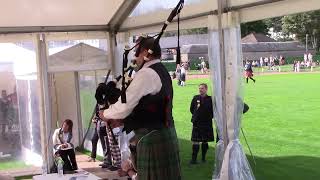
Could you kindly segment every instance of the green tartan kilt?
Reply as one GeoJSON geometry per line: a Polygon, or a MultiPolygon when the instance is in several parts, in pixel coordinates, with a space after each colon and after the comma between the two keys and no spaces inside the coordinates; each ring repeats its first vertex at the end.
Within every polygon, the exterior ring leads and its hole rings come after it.
{"type": "Polygon", "coordinates": [[[181,173],[179,153],[178,141],[176,133],[175,128],[168,128],[160,130],[154,130],[147,134],[136,134],[137,137],[141,137],[137,145],[137,168],[138,180],[181,180],[181,173]]]}

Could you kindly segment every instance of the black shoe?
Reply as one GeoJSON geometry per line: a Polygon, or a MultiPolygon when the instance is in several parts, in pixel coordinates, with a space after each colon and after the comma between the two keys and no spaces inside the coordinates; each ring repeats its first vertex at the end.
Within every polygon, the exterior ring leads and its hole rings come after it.
{"type": "Polygon", "coordinates": [[[117,171],[121,168],[118,167],[112,166],[108,168],[110,171],[117,171]]]}
{"type": "Polygon", "coordinates": [[[192,149],[192,158],[189,164],[197,164],[197,155],[199,151],[199,146],[200,148],[199,144],[193,144],[192,149]]]}
{"type": "Polygon", "coordinates": [[[113,166],[109,164],[102,164],[101,168],[106,168],[108,169],[113,166]]]}

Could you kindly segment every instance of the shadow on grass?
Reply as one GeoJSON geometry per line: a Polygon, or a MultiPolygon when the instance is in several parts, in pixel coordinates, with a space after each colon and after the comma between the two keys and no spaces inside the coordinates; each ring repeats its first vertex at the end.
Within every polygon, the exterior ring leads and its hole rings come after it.
{"type": "MultiPolygon", "coordinates": [[[[253,166],[252,160],[250,163],[253,169],[255,176],[257,180],[282,180],[286,179],[295,180],[311,180],[320,179],[320,173],[319,169],[320,165],[320,157],[300,156],[288,156],[286,157],[279,157],[267,158],[255,157],[257,165],[253,166]]],[[[248,156],[249,160],[251,158],[248,156]]]]}
{"type": "MultiPolygon", "coordinates": [[[[246,155],[249,161],[255,176],[257,180],[283,180],[287,179],[294,180],[311,180],[320,179],[320,173],[319,169],[320,165],[320,157],[301,156],[297,156],[277,157],[267,158],[255,156],[255,158],[257,165],[255,166],[250,155],[246,155]]],[[[207,163],[200,163],[196,165],[189,165],[189,160],[190,162],[192,152],[191,148],[192,142],[184,139],[179,139],[180,151],[180,157],[181,161],[182,173],[183,180],[211,180],[212,178],[214,167],[215,148],[215,143],[209,143],[210,148],[207,154],[207,163]]],[[[198,154],[198,163],[201,159],[201,148],[198,154]]]]}
{"type": "Polygon", "coordinates": [[[214,149],[215,143],[209,143],[209,149],[207,153],[206,163],[201,163],[201,149],[199,150],[198,157],[198,164],[194,165],[189,165],[189,161],[191,160],[192,148],[192,142],[184,139],[179,139],[180,154],[182,173],[182,179],[185,180],[211,180],[212,174],[213,174],[214,162],[215,151],[214,149]]]}

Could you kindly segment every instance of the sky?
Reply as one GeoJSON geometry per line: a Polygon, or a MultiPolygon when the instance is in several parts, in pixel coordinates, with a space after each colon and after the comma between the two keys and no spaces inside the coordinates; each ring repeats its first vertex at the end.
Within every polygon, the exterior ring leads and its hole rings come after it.
{"type": "MultiPolygon", "coordinates": [[[[135,16],[145,14],[150,12],[154,12],[155,10],[164,9],[169,9],[175,7],[179,1],[180,0],[141,0],[137,7],[135,9],[132,13],[131,16],[135,16]]],[[[185,0],[185,5],[187,5],[200,2],[206,0],[185,0]]]]}

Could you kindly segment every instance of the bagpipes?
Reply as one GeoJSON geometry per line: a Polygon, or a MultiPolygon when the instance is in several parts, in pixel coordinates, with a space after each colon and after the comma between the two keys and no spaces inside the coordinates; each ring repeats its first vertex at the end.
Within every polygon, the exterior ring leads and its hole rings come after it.
{"type": "MultiPolygon", "coordinates": [[[[176,64],[180,64],[181,60],[181,56],[179,40],[180,34],[180,20],[179,15],[182,9],[184,4],[184,0],[180,0],[176,6],[172,11],[166,21],[165,21],[160,33],[153,36],[142,36],[138,39],[136,44],[132,48],[126,46],[124,50],[123,56],[122,75],[116,78],[116,82],[114,81],[107,82],[110,72],[109,70],[104,83],[100,83],[97,88],[95,96],[97,103],[94,109],[94,112],[91,118],[92,120],[96,114],[97,116],[100,110],[107,109],[110,105],[115,103],[121,95],[121,102],[126,104],[126,90],[131,82],[131,78],[132,74],[135,69],[140,70],[143,66],[145,62],[137,69],[134,60],[128,68],[128,55],[133,48],[137,48],[134,56],[138,57],[142,49],[140,45],[142,45],[147,39],[156,38],[152,47],[148,49],[148,54],[150,55],[154,54],[154,48],[160,48],[159,42],[168,25],[173,21],[174,17],[178,16],[178,44],[176,49],[177,53],[176,64]],[[121,80],[121,90],[116,87],[116,83],[121,80]]],[[[111,131],[114,141],[117,142],[114,135],[110,124],[107,124],[108,129],[111,131]]],[[[86,133],[82,142],[81,147],[83,147],[84,141],[88,133],[91,123],[90,123],[89,127],[86,133]]]]}
{"type": "MultiPolygon", "coordinates": [[[[116,87],[116,83],[117,82],[123,77],[121,76],[120,76],[116,78],[116,82],[115,81],[109,81],[107,84],[111,70],[109,70],[104,81],[104,82],[99,84],[96,90],[95,97],[97,103],[96,104],[93,110],[93,111],[92,115],[90,119],[96,118],[99,120],[101,120],[99,116],[99,111],[107,109],[112,104],[116,103],[121,94],[121,90],[116,87]]],[[[85,134],[80,147],[84,148],[84,142],[87,136],[92,123],[90,122],[88,128],[85,134]]],[[[114,142],[117,143],[115,136],[113,133],[111,125],[107,122],[107,127],[110,132],[111,132],[112,136],[114,142]]],[[[127,71],[134,69],[134,68],[130,66],[127,71]]]]}
{"type": "MultiPolygon", "coordinates": [[[[100,83],[96,89],[95,98],[97,102],[96,109],[96,117],[99,118],[99,111],[108,109],[111,105],[116,103],[121,95],[121,91],[117,86],[117,81],[118,83],[121,78],[123,83],[124,81],[125,83],[125,89],[128,87],[131,81],[131,77],[134,70],[134,65],[130,65],[125,71],[127,74],[128,72],[127,76],[119,76],[114,80],[116,81],[110,81],[107,83],[110,71],[109,71],[104,83],[100,83]]],[[[114,142],[116,145],[118,144],[115,136],[109,123],[107,123],[107,127],[110,132],[111,132],[112,138],[114,142]]]]}
{"type": "MultiPolygon", "coordinates": [[[[160,33],[157,34],[153,36],[140,36],[134,46],[130,48],[130,47],[126,46],[124,50],[123,57],[123,61],[122,74],[123,78],[125,75],[127,67],[128,61],[128,56],[129,52],[135,48],[136,48],[135,57],[138,57],[142,49],[141,46],[146,40],[153,38],[155,38],[154,42],[152,47],[148,49],[148,54],[150,55],[154,54],[154,50],[157,48],[161,49],[160,48],[159,42],[168,25],[173,21],[174,17],[178,16],[178,44],[176,50],[177,51],[176,64],[180,64],[181,60],[180,43],[179,44],[180,34],[180,13],[183,8],[184,4],[184,0],[179,0],[178,4],[176,6],[172,11],[167,19],[164,23],[160,33]]],[[[126,83],[124,78],[122,79],[121,98],[122,103],[126,103],[126,90],[128,85],[126,83]]],[[[143,66],[145,62],[145,60],[142,65],[139,67],[139,71],[143,66]]]]}

